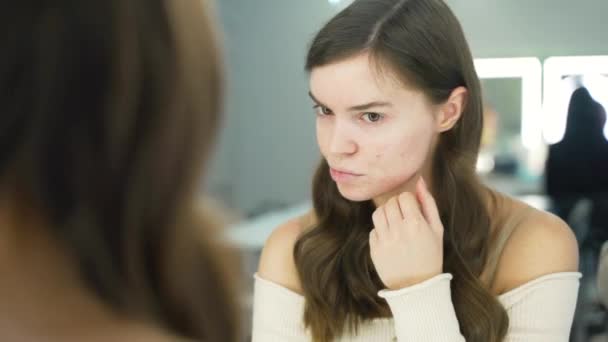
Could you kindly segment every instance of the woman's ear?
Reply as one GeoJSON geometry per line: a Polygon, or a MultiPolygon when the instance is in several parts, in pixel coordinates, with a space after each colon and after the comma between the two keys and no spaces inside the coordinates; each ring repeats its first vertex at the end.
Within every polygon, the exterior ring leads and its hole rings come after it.
{"type": "Polygon", "coordinates": [[[466,104],[468,92],[466,88],[461,86],[454,89],[447,101],[440,105],[439,110],[439,114],[436,123],[438,132],[444,132],[453,128],[461,117],[464,108],[466,104]]]}

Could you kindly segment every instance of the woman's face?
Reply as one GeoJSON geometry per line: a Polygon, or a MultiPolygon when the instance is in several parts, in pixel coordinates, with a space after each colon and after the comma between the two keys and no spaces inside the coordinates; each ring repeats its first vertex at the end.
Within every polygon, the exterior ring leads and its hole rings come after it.
{"type": "Polygon", "coordinates": [[[321,153],[330,166],[331,174],[342,196],[353,201],[363,201],[372,199],[382,203],[390,197],[413,187],[418,174],[427,175],[431,153],[438,133],[435,121],[436,108],[430,103],[422,92],[406,87],[394,77],[383,77],[373,68],[368,55],[364,54],[332,64],[314,68],[311,73],[310,82],[310,94],[315,104],[317,116],[317,140],[321,153]]]}

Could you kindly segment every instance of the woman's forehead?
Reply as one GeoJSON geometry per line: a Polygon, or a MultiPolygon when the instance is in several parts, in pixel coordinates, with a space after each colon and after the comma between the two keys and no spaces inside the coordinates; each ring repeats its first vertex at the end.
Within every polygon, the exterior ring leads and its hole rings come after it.
{"type": "Polygon", "coordinates": [[[420,92],[407,87],[395,77],[391,77],[388,70],[384,68],[382,73],[374,64],[367,55],[360,55],[326,65],[312,68],[310,78],[310,91],[313,97],[327,105],[331,103],[345,107],[377,101],[388,102],[393,102],[401,100],[412,100],[419,96],[420,92]]]}

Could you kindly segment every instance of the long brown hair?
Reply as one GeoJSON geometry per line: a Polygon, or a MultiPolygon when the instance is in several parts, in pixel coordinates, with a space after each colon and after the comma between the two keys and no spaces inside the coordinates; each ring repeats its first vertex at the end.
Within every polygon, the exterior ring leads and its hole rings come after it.
{"type": "MultiPolygon", "coordinates": [[[[454,128],[441,134],[433,159],[432,172],[434,192],[445,228],[444,241],[444,270],[455,275],[451,287],[454,304],[461,330],[467,341],[498,342],[504,338],[508,325],[508,316],[500,303],[480,279],[488,254],[491,237],[490,207],[486,204],[487,190],[475,175],[475,167],[482,131],[482,105],[480,85],[469,48],[458,20],[442,0],[357,0],[328,22],[314,38],[308,54],[306,66],[307,71],[366,52],[378,71],[395,76],[405,84],[421,90],[435,105],[445,102],[456,87],[465,86],[468,91],[468,99],[461,118],[454,128]]],[[[361,321],[390,316],[390,308],[376,294],[383,286],[374,268],[369,252],[368,237],[373,225],[371,217],[375,207],[372,201],[352,202],[342,197],[330,178],[326,161],[322,161],[316,173],[313,186],[313,198],[316,221],[297,241],[294,251],[295,261],[306,300],[304,321],[316,341],[327,342],[347,331],[355,332],[361,321]]]]}
{"type": "Polygon", "coordinates": [[[228,300],[231,295],[225,284],[213,242],[202,239],[205,235],[193,208],[202,174],[201,164],[206,160],[220,120],[221,98],[223,88],[221,58],[208,8],[199,0],[63,0],[50,2],[24,1],[14,3],[0,11],[0,113],[0,170],[4,190],[19,189],[19,198],[25,198],[47,218],[53,235],[76,261],[80,274],[93,293],[119,313],[158,324],[176,335],[197,340],[232,341],[236,339],[233,307],[228,300]]]}

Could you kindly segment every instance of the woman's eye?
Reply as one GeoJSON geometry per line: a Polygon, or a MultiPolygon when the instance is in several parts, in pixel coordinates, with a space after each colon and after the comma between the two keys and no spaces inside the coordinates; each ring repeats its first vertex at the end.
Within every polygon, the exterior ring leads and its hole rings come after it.
{"type": "Polygon", "coordinates": [[[315,106],[315,111],[316,109],[317,114],[322,115],[331,115],[332,113],[330,109],[326,107],[318,105],[319,106],[315,106]]]}
{"type": "Polygon", "coordinates": [[[383,115],[376,113],[371,112],[369,113],[364,113],[363,116],[364,120],[370,122],[376,122],[380,121],[383,117],[383,115]]]}

